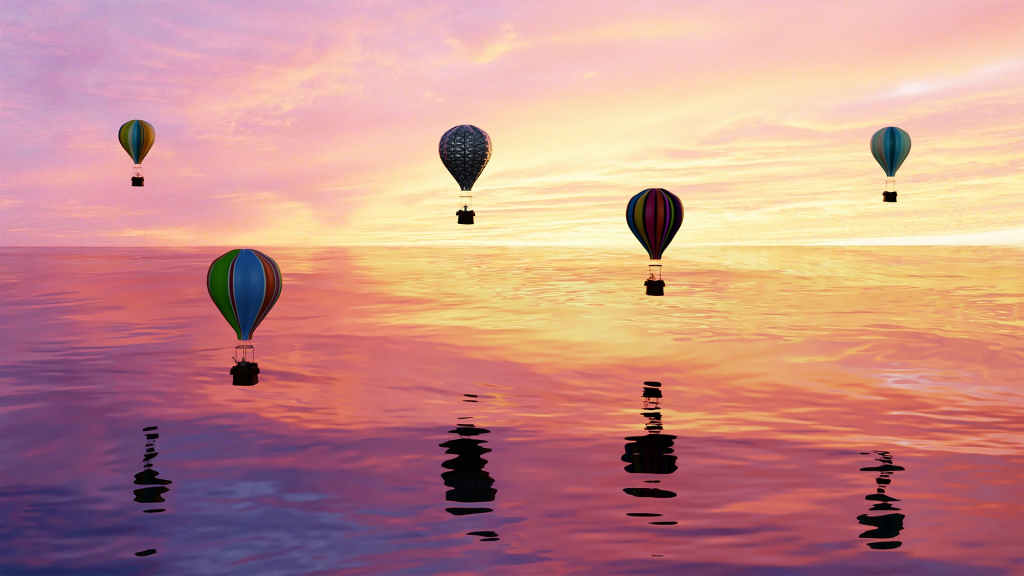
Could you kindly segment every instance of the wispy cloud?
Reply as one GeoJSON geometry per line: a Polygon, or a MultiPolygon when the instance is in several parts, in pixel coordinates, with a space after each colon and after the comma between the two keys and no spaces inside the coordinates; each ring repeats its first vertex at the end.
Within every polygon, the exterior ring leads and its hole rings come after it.
{"type": "Polygon", "coordinates": [[[0,64],[6,75],[0,90],[0,185],[5,243],[138,244],[528,243],[634,245],[623,223],[623,203],[641,188],[658,185],[680,194],[688,212],[679,243],[810,243],[852,238],[943,235],[1015,228],[1024,218],[1020,200],[1024,131],[1019,33],[1024,14],[1016,2],[884,4],[840,4],[795,0],[784,2],[588,3],[326,2],[184,2],[133,4],[100,2],[7,2],[0,14],[0,64]],[[495,156],[476,186],[478,226],[455,227],[453,211],[459,190],[436,157],[440,133],[460,122],[477,124],[492,134],[495,156]],[[900,203],[880,203],[881,172],[866,149],[874,129],[894,124],[909,130],[915,144],[899,175],[900,203]],[[158,139],[145,163],[146,187],[129,188],[130,162],[113,138],[118,125],[134,117],[151,121],[158,139]]]}

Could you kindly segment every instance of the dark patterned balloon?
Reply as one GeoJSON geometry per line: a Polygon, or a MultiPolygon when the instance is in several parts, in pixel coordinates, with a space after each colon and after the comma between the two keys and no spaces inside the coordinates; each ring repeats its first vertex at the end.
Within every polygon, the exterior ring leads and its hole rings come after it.
{"type": "Polygon", "coordinates": [[[459,184],[462,191],[471,191],[473,185],[480,175],[487,164],[491,155],[492,149],[491,139],[486,132],[472,125],[459,125],[445,132],[439,143],[439,152],[442,162],[459,184]]]}

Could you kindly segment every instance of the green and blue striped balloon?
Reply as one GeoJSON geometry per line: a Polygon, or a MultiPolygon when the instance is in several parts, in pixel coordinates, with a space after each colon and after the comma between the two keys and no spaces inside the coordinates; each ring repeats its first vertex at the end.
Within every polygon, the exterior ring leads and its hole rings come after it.
{"type": "Polygon", "coordinates": [[[259,251],[247,249],[234,249],[214,260],[208,269],[207,286],[211,299],[234,330],[239,340],[251,340],[255,330],[269,312],[280,296],[282,288],[282,279],[280,269],[273,259],[259,251]]]}

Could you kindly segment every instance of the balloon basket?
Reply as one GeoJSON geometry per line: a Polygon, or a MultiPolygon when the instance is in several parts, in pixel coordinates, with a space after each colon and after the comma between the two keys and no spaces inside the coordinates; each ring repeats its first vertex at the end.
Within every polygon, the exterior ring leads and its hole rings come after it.
{"type": "Polygon", "coordinates": [[[229,372],[233,377],[233,386],[255,386],[258,382],[258,375],[260,371],[257,362],[239,361],[229,372]]]}
{"type": "Polygon", "coordinates": [[[133,187],[140,187],[144,186],[144,178],[142,177],[133,177],[132,176],[131,181],[133,187]]]}
{"type": "Polygon", "coordinates": [[[460,198],[457,214],[458,218],[458,224],[463,224],[470,225],[474,224],[475,211],[473,210],[472,195],[462,195],[460,198]]]}
{"type": "Polygon", "coordinates": [[[883,202],[897,202],[897,191],[885,191],[881,194],[883,194],[883,202]]]}
{"type": "Polygon", "coordinates": [[[661,272],[662,266],[658,263],[653,263],[649,265],[649,276],[645,282],[646,290],[646,295],[651,296],[663,296],[665,283],[662,279],[661,272]]]}
{"type": "Polygon", "coordinates": [[[233,377],[233,385],[238,386],[252,386],[258,383],[259,366],[255,361],[254,350],[254,346],[246,342],[250,341],[242,341],[243,343],[235,346],[235,354],[233,358],[236,362],[235,366],[231,368],[230,373],[233,377]]]}

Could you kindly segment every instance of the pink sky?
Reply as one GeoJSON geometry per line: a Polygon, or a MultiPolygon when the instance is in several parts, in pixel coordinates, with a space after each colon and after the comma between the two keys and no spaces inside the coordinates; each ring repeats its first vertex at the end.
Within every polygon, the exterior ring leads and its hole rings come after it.
{"type": "Polygon", "coordinates": [[[645,187],[662,186],[681,196],[687,214],[676,243],[809,244],[943,237],[940,242],[1019,241],[1024,237],[1022,158],[1024,137],[1024,6],[1018,1],[819,2],[192,2],[58,2],[4,1],[0,39],[0,205],[4,245],[252,245],[453,242],[469,244],[595,244],[638,249],[623,220],[626,200],[645,187]],[[455,225],[458,187],[437,158],[437,141],[446,129],[464,122],[484,128],[495,142],[492,160],[474,188],[478,225],[455,225]],[[899,203],[881,203],[884,175],[867,150],[871,133],[887,124],[903,127],[914,139],[911,154],[898,173],[899,203]],[[156,143],[145,161],[146,187],[130,188],[131,161],[117,143],[116,128],[133,117],[148,120],[156,129],[156,143]]]}

